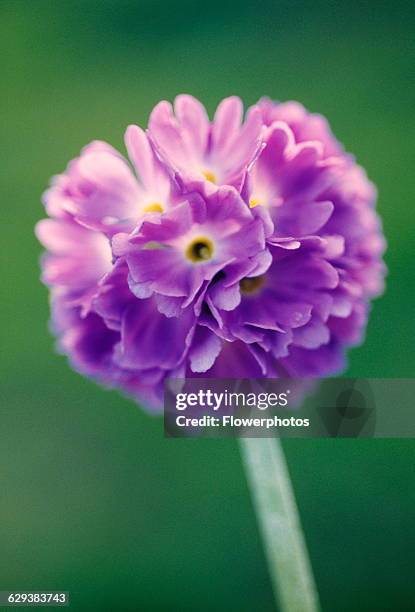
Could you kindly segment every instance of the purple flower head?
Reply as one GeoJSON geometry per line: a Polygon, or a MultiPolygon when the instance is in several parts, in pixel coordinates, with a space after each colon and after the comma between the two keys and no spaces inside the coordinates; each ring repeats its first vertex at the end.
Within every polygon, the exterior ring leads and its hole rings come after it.
{"type": "Polygon", "coordinates": [[[147,134],[135,125],[127,129],[125,141],[130,163],[106,143],[96,141],[87,146],[62,174],[54,178],[43,199],[50,218],[39,222],[35,232],[47,250],[42,260],[42,279],[51,288],[52,330],[57,337],[59,350],[68,356],[74,368],[108,386],[117,387],[150,406],[160,407],[165,378],[190,376],[229,377],[325,376],[344,369],[346,348],[362,341],[371,299],[382,292],[385,270],[382,258],[385,246],[380,223],[375,211],[376,191],[361,169],[334,138],[326,120],[294,102],[278,104],[265,99],[250,109],[243,122],[241,101],[234,97],[222,100],[211,123],[203,106],[191,96],[178,96],[173,110],[168,102],[160,102],[151,113],[147,134]]]}

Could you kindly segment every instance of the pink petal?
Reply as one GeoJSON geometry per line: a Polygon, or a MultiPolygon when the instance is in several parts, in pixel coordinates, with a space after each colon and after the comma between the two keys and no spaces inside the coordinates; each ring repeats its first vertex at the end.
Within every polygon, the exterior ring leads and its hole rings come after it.
{"type": "Polygon", "coordinates": [[[225,150],[229,144],[234,138],[240,127],[242,121],[243,109],[243,104],[239,97],[231,96],[221,101],[217,108],[214,118],[212,128],[212,148],[218,150],[220,149],[225,150]]]}
{"type": "Polygon", "coordinates": [[[182,134],[195,157],[202,159],[206,151],[210,127],[209,120],[204,106],[195,98],[189,95],[179,95],[175,100],[175,112],[182,129],[182,134]]]}

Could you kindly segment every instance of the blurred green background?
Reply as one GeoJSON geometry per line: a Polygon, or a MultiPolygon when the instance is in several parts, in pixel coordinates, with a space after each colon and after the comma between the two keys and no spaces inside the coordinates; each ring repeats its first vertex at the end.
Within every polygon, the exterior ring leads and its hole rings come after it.
{"type": "MultiPolygon", "coordinates": [[[[235,440],[164,440],[161,419],[149,416],[115,392],[103,391],[69,369],[64,358],[56,356],[47,329],[47,292],[39,282],[38,258],[41,250],[33,235],[33,225],[44,214],[39,200],[51,174],[61,171],[88,141],[99,137],[121,148],[124,129],[129,122],[144,124],[154,103],[184,91],[202,98],[211,113],[222,96],[238,93],[248,105],[264,94],[280,100],[297,99],[328,117],[336,134],[364,165],[380,190],[379,206],[389,244],[387,294],[374,305],[365,345],[351,354],[349,376],[408,377],[414,375],[414,227],[415,223],[413,145],[415,133],[414,2],[303,2],[161,1],[2,0],[0,4],[2,189],[2,340],[0,437],[0,589],[58,589],[71,591],[73,610],[273,610],[273,600],[258,533],[235,440]]],[[[297,440],[284,443],[325,611],[415,610],[414,442],[408,441],[297,440]]]]}

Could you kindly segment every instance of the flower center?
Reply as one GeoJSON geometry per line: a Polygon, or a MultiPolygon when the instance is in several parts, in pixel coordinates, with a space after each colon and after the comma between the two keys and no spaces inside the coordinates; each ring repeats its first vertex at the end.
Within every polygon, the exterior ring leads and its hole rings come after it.
{"type": "Polygon", "coordinates": [[[217,183],[217,179],[215,174],[214,173],[214,172],[208,170],[204,170],[203,172],[202,170],[202,174],[206,180],[210,182],[215,184],[217,183]]]}
{"type": "Polygon", "coordinates": [[[191,242],[187,248],[185,253],[187,258],[191,261],[196,263],[204,261],[211,259],[213,254],[214,248],[212,241],[205,237],[197,237],[191,242]]]}
{"type": "Polygon", "coordinates": [[[154,212],[158,212],[162,213],[164,210],[163,205],[158,202],[153,202],[151,203],[145,207],[144,206],[143,212],[145,213],[154,212]]]}
{"type": "Polygon", "coordinates": [[[254,277],[246,277],[241,280],[239,284],[240,288],[242,294],[248,295],[252,295],[257,293],[265,284],[266,276],[264,275],[254,277]]]}
{"type": "Polygon", "coordinates": [[[263,202],[262,200],[254,196],[250,198],[249,203],[250,208],[253,208],[264,203],[263,202]]]}

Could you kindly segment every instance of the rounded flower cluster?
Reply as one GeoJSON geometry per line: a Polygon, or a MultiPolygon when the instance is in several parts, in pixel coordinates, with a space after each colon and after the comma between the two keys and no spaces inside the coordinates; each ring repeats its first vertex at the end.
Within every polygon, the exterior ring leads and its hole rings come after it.
{"type": "Polygon", "coordinates": [[[361,342],[367,320],[369,300],[381,292],[384,274],[382,256],[384,245],[380,223],[375,211],[376,190],[363,171],[336,141],[324,117],[308,113],[298,102],[275,103],[265,98],[248,110],[244,119],[241,100],[234,96],[221,101],[211,122],[202,104],[190,95],[178,95],[173,106],[161,101],[151,113],[147,132],[132,124],[124,134],[129,161],[109,145],[98,140],[91,143],[52,182],[43,199],[49,218],[38,222],[36,234],[47,250],[42,260],[43,280],[51,289],[52,328],[57,337],[59,350],[68,356],[74,369],[107,385],[118,387],[151,407],[161,406],[164,378],[196,377],[239,378],[292,376],[319,377],[343,370],[346,347],[361,342]]]}

